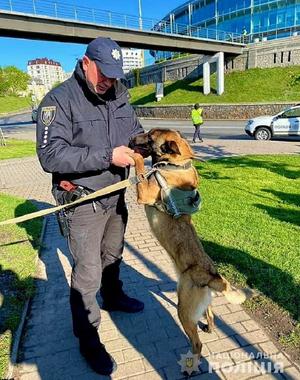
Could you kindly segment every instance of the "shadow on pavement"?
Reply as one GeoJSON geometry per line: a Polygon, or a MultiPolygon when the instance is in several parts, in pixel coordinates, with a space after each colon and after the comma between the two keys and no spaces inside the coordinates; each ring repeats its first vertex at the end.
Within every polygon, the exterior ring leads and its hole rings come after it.
{"type": "MultiPolygon", "coordinates": [[[[73,336],[72,329],[71,314],[69,304],[69,274],[67,278],[63,266],[70,266],[71,259],[64,239],[60,237],[55,217],[48,217],[43,250],[40,257],[43,264],[39,268],[46,273],[47,280],[41,280],[42,273],[38,273],[36,281],[37,287],[36,296],[31,300],[30,311],[24,331],[18,360],[22,374],[32,375],[33,367],[42,380],[73,379],[77,378],[89,380],[104,378],[92,372],[79,354],[77,339],[73,336]]],[[[176,291],[176,283],[161,269],[153,262],[149,260],[131,245],[127,243],[126,247],[136,259],[140,260],[153,274],[155,278],[148,278],[130,266],[124,263],[121,267],[121,277],[124,281],[124,289],[128,291],[129,295],[138,297],[145,302],[145,310],[138,314],[126,314],[118,312],[110,313],[112,320],[119,331],[130,344],[123,349],[133,348],[145,358],[144,363],[148,371],[155,369],[163,379],[175,380],[184,378],[178,363],[181,354],[186,354],[190,348],[187,338],[179,328],[175,302],[170,296],[164,293],[176,291]]],[[[217,318],[218,328],[236,344],[237,333],[232,326],[226,324],[221,318],[217,318]]],[[[241,350],[246,353],[252,352],[255,358],[264,362],[259,351],[244,338],[240,337],[241,350]]],[[[206,373],[213,370],[209,366],[208,358],[203,357],[200,365],[201,373],[206,373]]],[[[221,358],[213,359],[217,366],[225,360],[221,358]]],[[[208,378],[215,379],[220,379],[219,373],[215,373],[208,378]]],[[[108,351],[114,340],[110,340],[107,344],[108,351]]],[[[120,351],[121,347],[116,347],[114,351],[120,351]]],[[[275,368],[275,363],[268,359],[275,368]]]]}
{"type": "Polygon", "coordinates": [[[79,375],[88,371],[88,367],[82,359],[79,352],[77,339],[73,335],[72,330],[71,313],[69,305],[69,280],[66,276],[63,265],[70,266],[71,258],[66,243],[65,239],[61,237],[55,215],[47,216],[46,231],[42,249],[40,253],[40,258],[41,262],[36,280],[36,293],[30,304],[29,311],[23,333],[18,359],[18,367],[25,373],[33,368],[37,371],[41,379],[59,379],[66,378],[66,372],[72,379],[72,375],[79,375]],[[40,280],[43,276],[47,280],[40,280]]]}
{"type": "Polygon", "coordinates": [[[199,144],[196,145],[192,144],[191,146],[195,154],[195,159],[199,158],[201,159],[205,154],[206,158],[206,159],[220,157],[231,155],[232,155],[232,153],[228,151],[221,145],[214,145],[206,146],[199,143],[199,144]]]}
{"type": "MultiPolygon", "coordinates": [[[[176,292],[176,283],[162,270],[149,260],[131,245],[127,243],[126,245],[130,252],[146,266],[160,280],[150,279],[145,277],[132,268],[127,266],[126,271],[129,272],[130,278],[136,278],[136,289],[140,289],[135,294],[145,301],[145,309],[134,323],[135,327],[137,322],[141,328],[141,332],[135,330],[130,333],[129,328],[123,328],[122,324],[117,317],[111,316],[122,335],[126,337],[133,347],[143,355],[152,367],[163,374],[163,378],[172,380],[183,378],[183,376],[180,372],[180,367],[177,362],[180,358],[180,354],[186,354],[190,349],[189,341],[179,326],[175,302],[167,298],[164,292],[169,291],[176,292]],[[163,307],[157,298],[160,298],[169,304],[169,307],[163,307]],[[154,343],[156,351],[152,352],[154,343]],[[168,336],[164,336],[165,332],[168,336]]],[[[215,321],[218,328],[223,334],[223,338],[229,338],[240,352],[235,352],[237,361],[243,357],[246,360],[254,359],[260,368],[268,372],[281,371],[283,367],[282,363],[274,361],[271,357],[266,358],[264,353],[259,350],[247,340],[245,336],[240,336],[233,326],[225,323],[220,317],[216,317],[215,321]]],[[[200,369],[201,373],[209,373],[209,378],[216,379],[220,378],[214,370],[223,365],[228,367],[227,372],[231,370],[234,363],[230,358],[227,352],[222,352],[222,341],[220,341],[220,350],[216,354],[212,353],[207,357],[202,357],[200,365],[200,369]]],[[[200,338],[204,342],[210,341],[210,334],[200,332],[200,338]]],[[[259,374],[256,366],[248,364],[246,371],[254,371],[253,375],[259,374]]]]}

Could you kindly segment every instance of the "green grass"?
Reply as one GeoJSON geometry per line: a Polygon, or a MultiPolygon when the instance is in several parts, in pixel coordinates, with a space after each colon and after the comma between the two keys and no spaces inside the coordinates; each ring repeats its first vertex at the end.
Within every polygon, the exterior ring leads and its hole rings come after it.
{"type": "Polygon", "coordinates": [[[203,79],[192,81],[184,80],[173,82],[166,82],[164,91],[165,97],[157,104],[155,97],[155,85],[151,84],[137,87],[129,90],[131,97],[131,103],[135,105],[174,104],[213,103],[236,103],[259,102],[266,102],[299,101],[300,83],[300,66],[293,66],[286,68],[252,69],[241,72],[235,72],[225,75],[225,90],[224,94],[220,96],[216,95],[216,74],[211,75],[211,81],[212,93],[208,95],[203,95],[203,79]]]}
{"type": "MultiPolygon", "coordinates": [[[[193,219],[197,230],[209,255],[215,260],[221,272],[230,280],[241,286],[247,285],[258,290],[284,310],[299,323],[300,317],[300,156],[292,155],[276,156],[248,156],[236,158],[228,158],[195,164],[201,177],[200,184],[200,189],[203,199],[203,206],[201,212],[195,215],[193,219]]],[[[300,328],[298,327],[291,336],[286,337],[286,341],[300,344],[300,328]]]]}
{"type": "MultiPolygon", "coordinates": [[[[41,219],[34,219],[34,220],[19,224],[0,227],[0,378],[5,378],[14,335],[19,324],[21,315],[26,299],[34,294],[34,276],[36,268],[36,261],[38,246],[42,223],[41,219]]],[[[0,220],[4,220],[35,211],[36,207],[28,201],[22,199],[0,194],[0,220]]]]}
{"type": "Polygon", "coordinates": [[[7,139],[6,142],[7,146],[1,146],[0,144],[0,160],[2,160],[14,158],[20,158],[34,156],[36,153],[36,145],[34,142],[25,140],[11,139],[7,139]]]}
{"type": "Polygon", "coordinates": [[[6,97],[0,96],[0,114],[2,113],[6,113],[10,112],[17,111],[28,108],[28,109],[31,108],[31,101],[29,97],[25,97],[5,96],[6,97]]]}

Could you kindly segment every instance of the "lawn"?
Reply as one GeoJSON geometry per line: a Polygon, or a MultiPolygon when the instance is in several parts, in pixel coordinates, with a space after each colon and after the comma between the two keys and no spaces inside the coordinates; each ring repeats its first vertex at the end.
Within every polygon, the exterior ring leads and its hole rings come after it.
{"type": "Polygon", "coordinates": [[[164,90],[165,97],[157,104],[155,97],[155,84],[151,84],[137,87],[129,90],[131,97],[131,103],[134,105],[192,104],[197,102],[202,103],[237,103],[260,102],[266,102],[299,101],[300,81],[300,66],[286,67],[288,68],[251,69],[244,71],[237,71],[225,75],[225,90],[224,94],[220,96],[216,95],[216,74],[211,75],[211,81],[212,93],[208,95],[203,95],[203,79],[201,78],[195,81],[182,80],[174,82],[166,82],[164,90]]]}
{"type": "MultiPolygon", "coordinates": [[[[300,323],[300,156],[292,155],[279,155],[275,156],[248,156],[215,160],[195,164],[201,177],[200,189],[203,199],[203,208],[193,219],[198,233],[201,238],[208,253],[216,262],[220,270],[228,279],[242,286],[247,285],[258,290],[281,308],[288,312],[293,319],[300,323]]],[[[292,344],[300,346],[300,327],[287,339],[292,344]]]]}
{"type": "Polygon", "coordinates": [[[4,96],[6,97],[0,96],[0,114],[5,113],[22,110],[23,109],[30,109],[31,107],[31,99],[28,97],[4,96]]]}
{"type": "MultiPolygon", "coordinates": [[[[9,357],[11,350],[14,334],[19,324],[21,315],[26,299],[34,293],[34,277],[36,266],[36,260],[42,223],[40,219],[34,219],[34,220],[17,225],[4,226],[0,227],[0,379],[4,379],[7,369],[9,357]]],[[[36,211],[36,207],[31,203],[22,199],[0,194],[0,221],[36,211]]]]}
{"type": "Polygon", "coordinates": [[[7,146],[1,146],[0,144],[0,160],[3,160],[13,158],[20,158],[24,157],[33,156],[36,154],[36,145],[34,142],[25,140],[13,139],[7,139],[6,142],[7,146]]]}

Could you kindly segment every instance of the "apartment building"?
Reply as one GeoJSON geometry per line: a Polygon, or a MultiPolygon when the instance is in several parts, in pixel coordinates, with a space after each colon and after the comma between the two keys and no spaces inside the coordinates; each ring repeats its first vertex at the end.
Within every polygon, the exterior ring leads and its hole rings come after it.
{"type": "Polygon", "coordinates": [[[52,88],[55,83],[60,82],[64,82],[65,78],[64,72],[60,63],[48,58],[36,58],[36,59],[28,61],[27,70],[28,74],[30,75],[33,80],[40,80],[48,91],[52,88]]]}
{"type": "Polygon", "coordinates": [[[143,50],[139,49],[136,49],[122,48],[123,64],[123,69],[125,74],[136,68],[140,68],[144,67],[144,57],[143,50]]]}

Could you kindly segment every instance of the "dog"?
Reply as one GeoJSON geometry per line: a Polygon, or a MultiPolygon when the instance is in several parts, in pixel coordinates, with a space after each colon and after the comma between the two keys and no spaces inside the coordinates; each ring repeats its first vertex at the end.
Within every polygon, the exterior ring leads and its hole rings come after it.
{"type": "MultiPolygon", "coordinates": [[[[133,158],[135,162],[136,176],[141,180],[137,185],[137,203],[145,205],[145,212],[152,231],[159,242],[169,255],[175,267],[178,277],[177,293],[178,297],[178,316],[183,328],[190,340],[193,353],[200,358],[202,345],[197,332],[198,321],[205,312],[207,321],[204,331],[211,332],[214,326],[214,317],[211,309],[212,291],[222,292],[230,303],[241,304],[247,298],[242,290],[233,289],[227,280],[219,274],[213,262],[204,249],[198,237],[191,220],[191,216],[177,209],[172,202],[176,212],[170,212],[171,207],[165,206],[166,184],[170,195],[175,188],[185,192],[190,196],[196,192],[199,180],[197,172],[191,163],[195,155],[188,143],[178,131],[167,129],[153,129],[146,133],[135,136],[131,141],[129,146],[134,150],[133,158]],[[143,159],[150,156],[152,160],[153,174],[147,176],[143,159]],[[160,184],[160,180],[155,173],[156,170],[163,179],[163,186],[160,184]],[[165,186],[165,192],[161,189],[165,186]]],[[[194,203],[192,198],[190,203],[194,203]]]]}

